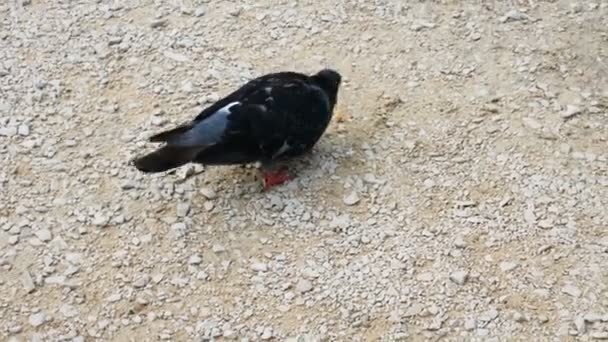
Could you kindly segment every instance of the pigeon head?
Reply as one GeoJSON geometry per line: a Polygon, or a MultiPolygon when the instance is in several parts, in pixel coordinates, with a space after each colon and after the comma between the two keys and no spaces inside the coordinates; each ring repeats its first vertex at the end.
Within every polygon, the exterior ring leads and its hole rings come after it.
{"type": "Polygon", "coordinates": [[[337,96],[339,88],[341,81],[341,75],[337,71],[330,69],[323,69],[312,77],[317,84],[321,87],[328,96],[330,100],[330,104],[333,110],[333,108],[337,100],[337,96]]]}

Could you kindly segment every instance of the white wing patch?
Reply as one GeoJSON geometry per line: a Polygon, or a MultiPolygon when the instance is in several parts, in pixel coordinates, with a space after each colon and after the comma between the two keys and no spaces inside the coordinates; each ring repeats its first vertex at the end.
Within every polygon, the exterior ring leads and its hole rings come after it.
{"type": "Polygon", "coordinates": [[[222,137],[228,125],[228,117],[231,112],[231,108],[241,103],[237,101],[225,106],[196,124],[193,128],[179,137],[169,142],[171,145],[190,146],[208,146],[217,143],[222,137]]]}
{"type": "MultiPolygon", "coordinates": [[[[234,102],[230,103],[217,111],[216,114],[222,113],[222,114],[227,115],[231,113],[230,110],[233,106],[240,104],[239,100],[234,102]]],[[[209,117],[209,118],[213,117],[215,114],[214,114],[209,117]]]]}

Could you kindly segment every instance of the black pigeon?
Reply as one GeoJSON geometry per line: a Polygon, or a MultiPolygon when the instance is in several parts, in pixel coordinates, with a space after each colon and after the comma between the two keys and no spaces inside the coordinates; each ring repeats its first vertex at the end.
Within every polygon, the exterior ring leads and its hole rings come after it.
{"type": "Polygon", "coordinates": [[[276,167],[278,161],[298,156],[310,151],[325,131],[331,119],[336,102],[341,79],[340,74],[333,70],[325,69],[311,76],[293,72],[284,72],[268,74],[252,80],[231,94],[205,109],[192,121],[173,129],[155,135],[150,138],[150,142],[164,142],[166,146],[133,161],[136,168],[144,172],[162,172],[191,162],[207,165],[228,165],[261,162],[265,189],[289,180],[289,176],[285,169],[276,167]]]}

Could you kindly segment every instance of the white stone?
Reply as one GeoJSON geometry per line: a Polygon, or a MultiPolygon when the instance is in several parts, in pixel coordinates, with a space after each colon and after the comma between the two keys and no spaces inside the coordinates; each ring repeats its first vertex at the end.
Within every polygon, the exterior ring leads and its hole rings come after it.
{"type": "Polygon", "coordinates": [[[36,232],[35,234],[41,241],[46,242],[50,241],[52,237],[50,230],[46,229],[41,229],[37,231],[36,232]]]}
{"type": "Polygon", "coordinates": [[[459,285],[464,285],[468,278],[468,272],[464,271],[456,271],[451,273],[450,273],[449,277],[451,281],[459,285]]]}
{"type": "Polygon", "coordinates": [[[96,226],[103,227],[107,225],[109,221],[109,218],[100,213],[96,213],[92,221],[92,224],[96,226]]]}
{"type": "Polygon", "coordinates": [[[562,288],[562,292],[569,295],[573,297],[580,297],[580,296],[582,293],[582,291],[577,287],[571,284],[567,284],[562,288]]]}
{"type": "Polygon", "coordinates": [[[106,301],[111,303],[118,302],[120,299],[121,301],[122,295],[119,293],[116,293],[112,294],[106,298],[106,301]]]}
{"type": "Polygon", "coordinates": [[[270,340],[273,336],[273,332],[272,328],[268,327],[266,327],[263,331],[262,336],[261,334],[261,339],[264,340],[270,340]]]}
{"type": "Polygon", "coordinates": [[[18,127],[18,134],[22,136],[28,136],[30,133],[30,129],[28,125],[23,124],[18,127]]]}
{"type": "Polygon", "coordinates": [[[513,313],[513,319],[515,322],[522,323],[528,320],[527,319],[522,313],[521,313],[517,311],[513,313]]]}
{"type": "Polygon", "coordinates": [[[356,204],[360,201],[360,199],[358,195],[355,191],[353,191],[347,195],[343,198],[343,201],[346,205],[351,206],[355,205],[356,204]]]}
{"type": "Polygon", "coordinates": [[[183,203],[178,203],[176,207],[176,215],[179,217],[184,217],[189,213],[190,209],[190,205],[187,203],[181,202],[183,203]]]}
{"type": "Polygon", "coordinates": [[[18,132],[16,127],[12,126],[8,127],[0,127],[0,136],[4,136],[9,137],[15,136],[17,133],[18,132]]]}
{"type": "Polygon", "coordinates": [[[78,310],[74,307],[72,305],[66,304],[62,304],[59,309],[60,313],[65,317],[67,318],[71,318],[74,317],[78,315],[78,310]]]}
{"type": "Polygon", "coordinates": [[[524,117],[522,120],[524,125],[529,128],[534,130],[538,130],[542,128],[542,124],[535,119],[528,117],[524,117]]]}
{"type": "Polygon", "coordinates": [[[211,200],[215,199],[217,196],[216,192],[211,188],[209,187],[202,187],[199,191],[201,195],[203,195],[206,199],[211,200]]]}
{"type": "Polygon", "coordinates": [[[514,262],[511,262],[507,261],[505,262],[501,262],[499,266],[502,272],[509,272],[513,270],[518,267],[518,264],[514,262]]]}
{"type": "Polygon", "coordinates": [[[264,263],[260,262],[253,262],[251,265],[251,269],[258,272],[266,272],[268,269],[268,265],[264,263]]]}
{"type": "Polygon", "coordinates": [[[581,113],[583,111],[578,106],[572,105],[567,105],[565,109],[561,114],[564,119],[569,119],[581,113]]]}
{"type": "Polygon", "coordinates": [[[462,249],[466,247],[466,242],[462,236],[457,236],[454,240],[454,246],[458,248],[462,249]]]}
{"type": "Polygon", "coordinates": [[[473,318],[468,318],[470,319],[466,319],[464,323],[464,328],[468,331],[474,330],[476,328],[477,324],[475,319],[473,318]]]}
{"type": "Polygon", "coordinates": [[[212,249],[213,252],[216,253],[221,253],[226,251],[225,247],[219,244],[213,244],[212,249]]]}
{"type": "Polygon", "coordinates": [[[34,291],[35,287],[34,281],[33,280],[29,272],[28,271],[24,271],[20,276],[20,280],[26,293],[30,293],[34,291]]]}
{"type": "Polygon", "coordinates": [[[200,17],[204,16],[206,11],[205,10],[203,7],[198,7],[197,9],[196,7],[194,14],[196,17],[200,17]]]}
{"type": "Polygon", "coordinates": [[[42,325],[46,322],[46,316],[43,312],[40,312],[30,315],[28,320],[31,326],[36,327],[38,327],[42,325]]]}
{"type": "Polygon", "coordinates": [[[296,285],[296,290],[301,294],[309,292],[313,289],[313,285],[309,280],[305,279],[300,279],[296,285]]]}
{"type": "Polygon", "coordinates": [[[591,338],[598,340],[608,340],[608,331],[595,331],[590,334],[591,338]]]}
{"type": "Polygon", "coordinates": [[[134,288],[142,288],[146,286],[149,282],[151,277],[146,274],[143,274],[135,279],[132,284],[134,288]]]}
{"type": "Polygon", "coordinates": [[[189,260],[188,258],[188,263],[191,265],[197,265],[201,264],[202,260],[202,258],[197,254],[190,256],[189,260]]]}

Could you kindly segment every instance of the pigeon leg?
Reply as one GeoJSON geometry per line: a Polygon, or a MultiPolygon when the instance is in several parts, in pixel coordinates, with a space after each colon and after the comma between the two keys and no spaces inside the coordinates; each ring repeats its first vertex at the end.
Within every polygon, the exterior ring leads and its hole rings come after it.
{"type": "Polygon", "coordinates": [[[263,176],[263,191],[268,191],[271,187],[282,184],[292,179],[291,175],[289,173],[285,165],[279,167],[270,169],[266,166],[261,168],[261,172],[263,176]]]}

